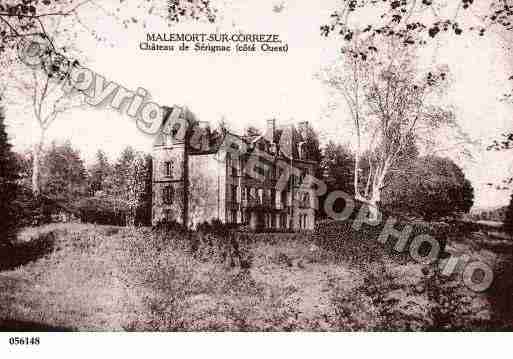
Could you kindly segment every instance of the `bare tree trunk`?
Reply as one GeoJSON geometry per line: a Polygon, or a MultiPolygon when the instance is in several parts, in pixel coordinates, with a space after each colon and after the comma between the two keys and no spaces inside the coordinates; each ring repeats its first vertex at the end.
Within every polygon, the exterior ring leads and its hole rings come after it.
{"type": "Polygon", "coordinates": [[[32,177],[32,192],[35,197],[38,197],[41,193],[40,180],[40,176],[41,154],[43,146],[44,140],[44,133],[42,129],[39,141],[33,146],[32,177]]]}
{"type": "Polygon", "coordinates": [[[359,197],[359,161],[360,159],[359,154],[359,150],[358,148],[355,155],[354,168],[354,184],[353,182],[354,188],[355,198],[359,199],[360,195],[359,197]]]}
{"type": "Polygon", "coordinates": [[[378,221],[379,219],[379,211],[378,204],[380,201],[381,193],[381,189],[376,185],[377,186],[373,186],[371,198],[366,202],[368,206],[369,210],[369,220],[372,221],[378,221]]]}
{"type": "Polygon", "coordinates": [[[389,158],[384,161],[383,166],[380,171],[378,171],[379,167],[376,169],[376,173],[374,175],[374,180],[372,186],[372,192],[370,198],[366,202],[369,207],[369,220],[374,221],[379,221],[379,210],[378,205],[381,200],[381,194],[384,184],[385,177],[388,172],[390,165],[391,161],[389,158]]]}

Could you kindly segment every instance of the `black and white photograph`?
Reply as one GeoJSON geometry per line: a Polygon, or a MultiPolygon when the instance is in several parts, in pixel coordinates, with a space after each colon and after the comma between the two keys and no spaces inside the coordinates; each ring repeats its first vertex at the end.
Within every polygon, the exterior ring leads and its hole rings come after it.
{"type": "Polygon", "coordinates": [[[473,0],[97,0],[0,0],[0,329],[4,346],[13,351],[45,345],[44,333],[168,333],[302,333],[435,332],[512,332],[513,320],[513,1],[473,0]]]}

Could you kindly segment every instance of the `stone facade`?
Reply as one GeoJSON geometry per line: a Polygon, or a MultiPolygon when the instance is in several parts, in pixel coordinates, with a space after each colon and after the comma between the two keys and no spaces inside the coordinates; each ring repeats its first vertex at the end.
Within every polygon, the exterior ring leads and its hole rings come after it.
{"type": "Polygon", "coordinates": [[[228,132],[212,133],[207,125],[188,119],[189,128],[202,135],[185,136],[185,139],[178,139],[172,131],[162,131],[153,147],[153,223],[174,220],[192,227],[203,222],[217,219],[224,223],[245,225],[255,230],[284,229],[301,230],[313,229],[315,222],[315,213],[312,189],[305,179],[308,175],[313,176],[316,163],[308,158],[304,149],[305,137],[301,130],[307,123],[296,126],[276,127],[275,120],[268,120],[266,133],[260,136],[246,137],[228,132]]]}

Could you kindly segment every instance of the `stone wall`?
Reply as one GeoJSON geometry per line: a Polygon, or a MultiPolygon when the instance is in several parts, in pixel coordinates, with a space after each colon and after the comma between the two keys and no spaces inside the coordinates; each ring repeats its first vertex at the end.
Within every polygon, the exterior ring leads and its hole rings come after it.
{"type": "Polygon", "coordinates": [[[210,154],[206,155],[195,155],[189,157],[189,221],[190,225],[194,226],[198,224],[216,219],[224,220],[224,205],[226,194],[224,190],[225,177],[224,164],[218,161],[218,154],[210,154]]]}
{"type": "Polygon", "coordinates": [[[186,165],[187,161],[183,145],[175,145],[173,146],[163,146],[155,147],[153,151],[153,189],[152,222],[154,225],[162,221],[176,221],[182,224],[186,218],[187,206],[185,199],[187,195],[185,185],[185,181],[187,174],[187,169],[186,165]],[[164,187],[171,186],[174,190],[173,201],[170,205],[164,202],[164,187]],[[165,163],[170,161],[173,165],[171,177],[167,177],[165,163]]]}

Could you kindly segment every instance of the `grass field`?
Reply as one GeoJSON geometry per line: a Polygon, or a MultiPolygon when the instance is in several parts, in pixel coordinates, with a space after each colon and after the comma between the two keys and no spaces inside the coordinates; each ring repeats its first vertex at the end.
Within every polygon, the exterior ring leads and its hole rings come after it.
{"type": "Polygon", "coordinates": [[[449,251],[454,254],[478,256],[492,264],[497,271],[497,278],[490,292],[479,294],[468,291],[460,284],[456,275],[442,282],[431,280],[423,266],[376,251],[373,255],[354,258],[359,250],[369,253],[369,248],[350,241],[333,251],[315,244],[309,235],[289,234],[253,234],[239,243],[246,265],[231,260],[219,240],[190,247],[190,242],[179,235],[153,232],[148,228],[135,229],[81,224],[57,224],[25,230],[20,236],[19,246],[30,258],[15,258],[0,271],[0,328],[25,330],[154,331],[228,330],[233,331],[278,331],[301,330],[312,331],[367,330],[469,330],[511,328],[511,245],[509,241],[491,239],[484,233],[473,233],[450,244],[449,251]]]}

